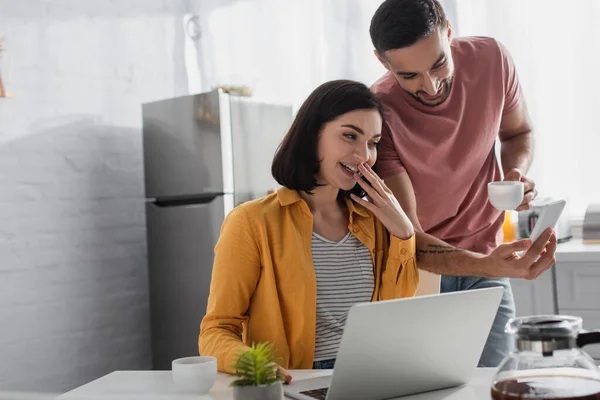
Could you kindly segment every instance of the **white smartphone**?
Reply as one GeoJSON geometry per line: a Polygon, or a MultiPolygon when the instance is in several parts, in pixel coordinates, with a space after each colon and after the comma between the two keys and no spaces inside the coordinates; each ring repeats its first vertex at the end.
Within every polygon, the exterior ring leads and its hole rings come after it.
{"type": "Polygon", "coordinates": [[[536,221],[533,229],[530,235],[530,238],[533,244],[547,228],[554,228],[558,222],[561,215],[564,209],[566,204],[566,200],[558,200],[544,205],[539,217],[536,221]]]}

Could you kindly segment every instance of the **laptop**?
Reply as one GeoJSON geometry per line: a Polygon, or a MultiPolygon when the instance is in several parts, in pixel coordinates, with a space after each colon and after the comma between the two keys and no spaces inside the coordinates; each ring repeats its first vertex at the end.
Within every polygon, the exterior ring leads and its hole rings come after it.
{"type": "Polygon", "coordinates": [[[497,312],[503,293],[503,287],[489,288],[360,304],[354,306],[350,309],[332,375],[296,381],[284,386],[285,395],[297,400],[380,400],[462,385],[469,382],[477,366],[497,312]]]}

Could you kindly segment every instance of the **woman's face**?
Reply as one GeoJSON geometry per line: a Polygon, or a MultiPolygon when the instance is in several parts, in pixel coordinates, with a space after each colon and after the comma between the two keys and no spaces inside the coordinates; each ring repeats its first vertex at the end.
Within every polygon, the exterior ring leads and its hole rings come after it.
{"type": "Polygon", "coordinates": [[[370,166],[374,165],[377,155],[377,145],[381,137],[382,119],[378,111],[370,109],[352,111],[342,115],[336,119],[324,125],[319,137],[318,150],[318,155],[320,162],[320,170],[317,179],[318,183],[344,190],[350,190],[357,184],[352,174],[358,171],[358,165],[365,162],[370,166]]]}

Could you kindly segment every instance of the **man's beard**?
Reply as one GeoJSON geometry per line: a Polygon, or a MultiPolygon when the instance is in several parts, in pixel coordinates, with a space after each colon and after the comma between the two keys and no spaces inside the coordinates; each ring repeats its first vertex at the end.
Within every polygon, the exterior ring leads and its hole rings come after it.
{"type": "Polygon", "coordinates": [[[426,106],[431,107],[435,107],[440,105],[445,102],[448,98],[450,94],[453,82],[453,77],[450,77],[443,80],[442,83],[443,88],[443,92],[439,98],[433,103],[426,102],[418,96],[419,93],[426,93],[418,90],[416,94],[407,91],[408,94],[420,103],[426,106]]]}

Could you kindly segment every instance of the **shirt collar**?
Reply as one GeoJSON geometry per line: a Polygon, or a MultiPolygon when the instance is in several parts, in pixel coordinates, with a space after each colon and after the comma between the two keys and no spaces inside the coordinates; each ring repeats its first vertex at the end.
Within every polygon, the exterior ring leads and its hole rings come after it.
{"type": "MultiPolygon", "coordinates": [[[[286,206],[302,201],[304,201],[298,192],[285,187],[281,187],[281,188],[277,190],[277,195],[281,205],[286,206]]],[[[352,218],[353,213],[365,218],[369,217],[369,213],[367,209],[346,197],[345,202],[349,211],[351,218],[352,218]]]]}

